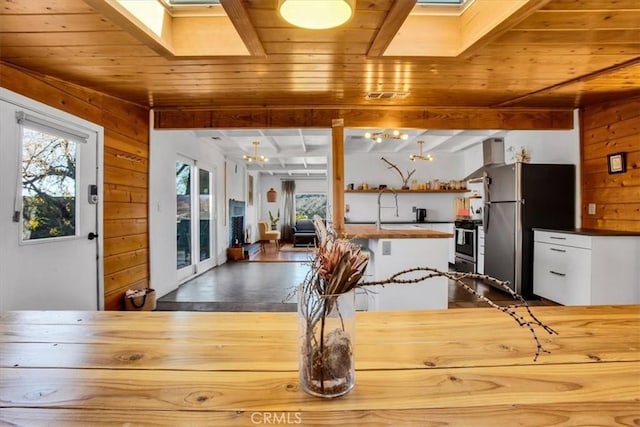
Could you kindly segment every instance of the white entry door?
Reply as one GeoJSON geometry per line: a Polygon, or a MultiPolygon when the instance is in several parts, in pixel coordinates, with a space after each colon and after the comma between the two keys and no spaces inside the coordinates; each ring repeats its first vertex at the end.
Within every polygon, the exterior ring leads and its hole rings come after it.
{"type": "Polygon", "coordinates": [[[0,310],[95,310],[103,307],[99,250],[102,235],[97,216],[101,206],[97,156],[103,129],[90,123],[8,91],[1,90],[0,98],[0,310]]]}

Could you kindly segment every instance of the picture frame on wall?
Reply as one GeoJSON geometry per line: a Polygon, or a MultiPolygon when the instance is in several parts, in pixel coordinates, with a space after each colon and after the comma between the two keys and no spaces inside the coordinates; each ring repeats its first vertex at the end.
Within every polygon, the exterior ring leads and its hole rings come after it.
{"type": "Polygon", "coordinates": [[[608,174],[624,173],[626,170],[626,156],[624,151],[619,153],[615,153],[607,155],[608,165],[608,174]]]}
{"type": "Polygon", "coordinates": [[[254,182],[253,177],[252,175],[248,175],[248,179],[247,192],[248,192],[247,197],[247,201],[249,206],[253,206],[253,190],[254,182]]]}

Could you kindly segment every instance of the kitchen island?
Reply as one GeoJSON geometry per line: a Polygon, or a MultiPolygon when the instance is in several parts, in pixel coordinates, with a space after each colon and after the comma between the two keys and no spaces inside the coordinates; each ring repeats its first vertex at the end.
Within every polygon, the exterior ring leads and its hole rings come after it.
{"type": "MultiPolygon", "coordinates": [[[[429,267],[443,271],[448,271],[449,255],[449,240],[453,234],[436,231],[428,228],[428,224],[382,224],[380,229],[371,224],[347,224],[344,229],[338,231],[340,235],[352,239],[362,245],[370,253],[370,264],[364,281],[383,280],[400,271],[415,267],[429,267]]],[[[448,305],[448,280],[442,276],[414,284],[409,284],[366,287],[367,310],[445,309],[448,305]]],[[[403,275],[405,279],[419,277],[419,273],[403,275]]]]}
{"type": "Polygon", "coordinates": [[[342,398],[324,400],[306,395],[298,386],[296,313],[114,312],[0,312],[0,424],[32,426],[140,425],[157,426],[242,426],[264,424],[335,425],[467,425],[472,426],[635,425],[640,416],[640,306],[534,307],[534,314],[559,332],[558,336],[540,332],[541,343],[552,352],[532,361],[536,347],[527,329],[516,325],[510,317],[492,308],[356,313],[355,389],[342,398]]]}

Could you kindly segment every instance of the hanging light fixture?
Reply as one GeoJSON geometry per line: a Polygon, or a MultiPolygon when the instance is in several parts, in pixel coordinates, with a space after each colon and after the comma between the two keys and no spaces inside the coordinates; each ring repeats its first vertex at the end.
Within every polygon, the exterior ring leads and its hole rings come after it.
{"type": "Polygon", "coordinates": [[[341,25],[348,21],[352,17],[355,10],[355,0],[279,0],[279,4],[278,9],[280,14],[286,21],[295,26],[308,29],[324,29],[333,28],[341,25]]]}
{"type": "Polygon", "coordinates": [[[377,143],[381,143],[384,140],[392,139],[403,140],[408,140],[408,134],[403,133],[398,130],[394,130],[391,132],[384,131],[378,132],[366,132],[364,135],[365,138],[370,139],[377,143]]]}
{"type": "Polygon", "coordinates": [[[268,158],[264,156],[260,155],[258,155],[258,149],[259,141],[253,141],[252,143],[254,146],[254,154],[253,156],[247,155],[243,155],[243,159],[248,162],[267,162],[268,158]]]}
{"type": "Polygon", "coordinates": [[[418,160],[422,160],[433,161],[433,157],[429,154],[425,155],[423,153],[423,147],[424,141],[421,140],[417,141],[417,142],[419,146],[419,154],[412,154],[409,156],[412,161],[418,160]]]}

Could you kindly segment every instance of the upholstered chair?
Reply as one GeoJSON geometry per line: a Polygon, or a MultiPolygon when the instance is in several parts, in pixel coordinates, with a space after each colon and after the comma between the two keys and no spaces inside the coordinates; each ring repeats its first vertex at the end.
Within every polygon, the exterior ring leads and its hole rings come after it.
{"type": "Polygon", "coordinates": [[[259,240],[261,244],[261,248],[264,252],[265,248],[265,242],[274,241],[277,249],[278,251],[280,248],[279,242],[280,238],[280,231],[274,230],[270,230],[269,223],[265,221],[258,221],[257,225],[259,234],[259,240]]]}

